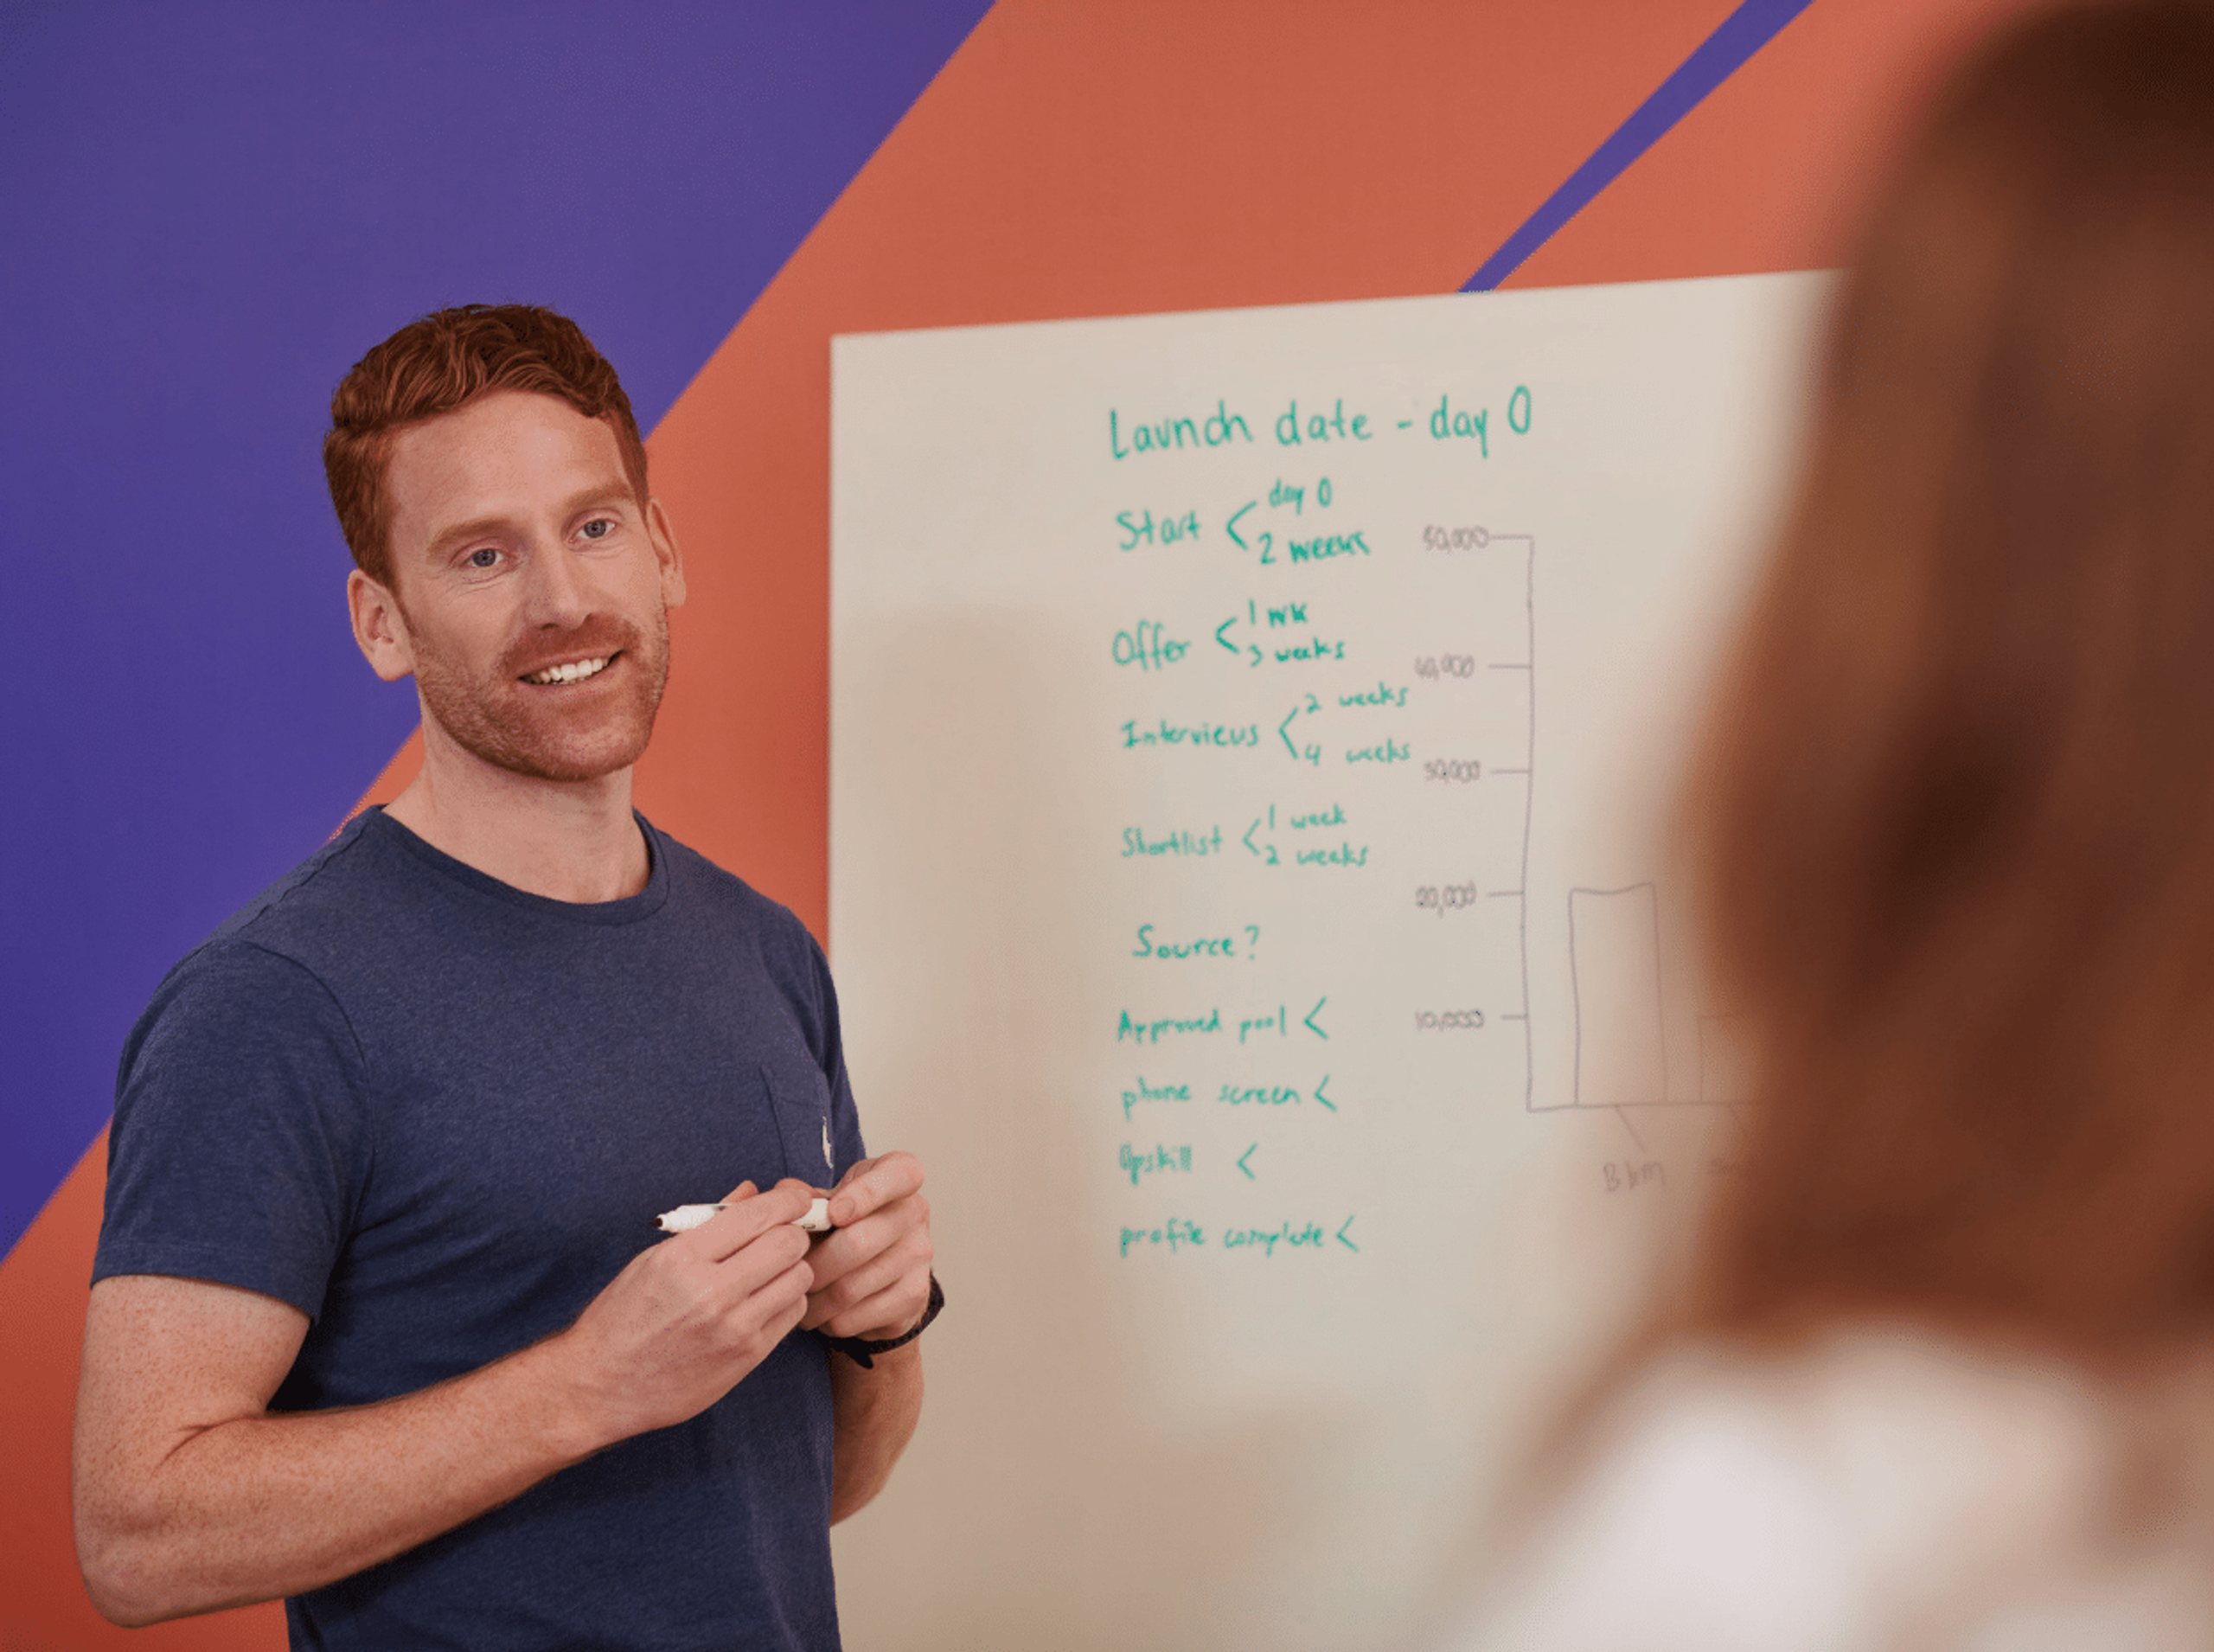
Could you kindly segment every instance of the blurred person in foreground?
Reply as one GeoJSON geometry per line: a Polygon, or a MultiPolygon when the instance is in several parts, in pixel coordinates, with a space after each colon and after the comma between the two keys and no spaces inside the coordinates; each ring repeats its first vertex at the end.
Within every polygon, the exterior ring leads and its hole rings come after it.
{"type": "Polygon", "coordinates": [[[2214,1645],[2214,7],[2123,3],[2042,16],[2000,40],[1953,81],[1873,215],[1832,323],[1800,493],[1712,709],[1687,811],[1716,989],[1750,1026],[1756,1098],[1741,1161],[1718,1187],[1688,1281],[1564,1432],[1534,1534],[1469,1643],[1523,1649],[2200,1648],[2214,1645]]]}

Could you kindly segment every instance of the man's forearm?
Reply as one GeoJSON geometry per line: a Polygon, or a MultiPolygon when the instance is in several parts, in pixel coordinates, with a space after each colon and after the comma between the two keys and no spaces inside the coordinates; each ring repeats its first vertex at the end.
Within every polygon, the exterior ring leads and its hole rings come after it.
{"type": "Polygon", "coordinates": [[[389,1558],[509,1500],[553,1473],[618,1440],[688,1419],[720,1399],[796,1328],[806,1308],[808,1238],[789,1224],[806,1209],[809,1189],[793,1181],[760,1195],[741,1187],[728,1210],[701,1228],[654,1244],[631,1260],[566,1331],[448,1382],[372,1406],[272,1415],[266,1405],[296,1358],[309,1322],[299,1309],[246,1290],[148,1274],[104,1278],[93,1288],[79,1397],[74,1487],[79,1555],[94,1604],[118,1622],[147,1622],[314,1589],[389,1558]]]}
{"type": "Polygon", "coordinates": [[[925,1394],[919,1341],[874,1356],[871,1368],[864,1369],[841,1352],[829,1351],[835,1431],[831,1518],[834,1523],[860,1510],[882,1489],[916,1428],[925,1394]]]}
{"type": "Polygon", "coordinates": [[[561,1404],[542,1344],[464,1377],[396,1400],[359,1408],[240,1418],[203,1427],[181,1440],[152,1473],[129,1482],[120,1476],[94,1476],[128,1493],[84,1499],[79,1519],[80,1556],[93,1603],[114,1621],[135,1624],[303,1592],[387,1559],[506,1502],[606,1442],[592,1440],[561,1404]]]}

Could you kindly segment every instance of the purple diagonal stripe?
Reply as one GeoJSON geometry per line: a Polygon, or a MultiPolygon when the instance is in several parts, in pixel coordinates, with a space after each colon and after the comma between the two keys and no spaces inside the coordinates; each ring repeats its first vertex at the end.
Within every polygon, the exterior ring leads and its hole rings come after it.
{"type": "Polygon", "coordinates": [[[1478,269],[1461,291],[1477,291],[1494,289],[1577,213],[1811,3],[1810,0],[1745,0],[1478,269]]]}

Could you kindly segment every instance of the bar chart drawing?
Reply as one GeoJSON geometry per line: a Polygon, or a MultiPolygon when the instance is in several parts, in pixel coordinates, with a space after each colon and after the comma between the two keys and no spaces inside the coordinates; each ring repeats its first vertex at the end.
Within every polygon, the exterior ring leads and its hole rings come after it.
{"type": "Polygon", "coordinates": [[[1658,902],[1655,885],[1643,882],[1616,889],[1571,888],[1568,900],[1568,936],[1575,1022],[1574,1105],[1601,1108],[1660,1103],[1669,1100],[1658,902]]]}

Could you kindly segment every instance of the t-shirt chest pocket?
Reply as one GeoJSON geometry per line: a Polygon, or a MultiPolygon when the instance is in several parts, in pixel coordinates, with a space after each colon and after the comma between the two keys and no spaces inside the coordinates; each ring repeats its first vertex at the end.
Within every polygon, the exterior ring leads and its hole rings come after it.
{"type": "Polygon", "coordinates": [[[783,1151],[785,1175],[816,1186],[829,1188],[835,1178],[835,1153],[831,1133],[831,1100],[829,1082],[821,1070],[807,1060],[771,1060],[760,1062],[760,1077],[771,1104],[771,1111],[783,1151]]]}

